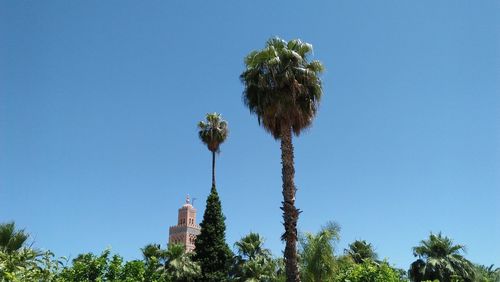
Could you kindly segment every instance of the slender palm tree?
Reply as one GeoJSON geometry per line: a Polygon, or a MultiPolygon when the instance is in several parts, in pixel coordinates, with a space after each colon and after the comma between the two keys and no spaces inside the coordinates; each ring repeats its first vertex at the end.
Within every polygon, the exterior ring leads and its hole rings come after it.
{"type": "Polygon", "coordinates": [[[220,152],[220,145],[224,142],[228,135],[228,126],[227,122],[223,119],[221,115],[217,113],[210,113],[206,115],[206,121],[200,121],[198,124],[199,133],[199,137],[203,143],[207,145],[207,147],[212,153],[212,186],[215,186],[215,154],[220,152]]]}
{"type": "Polygon", "coordinates": [[[297,137],[302,130],[310,126],[317,111],[322,93],[321,82],[319,76],[323,70],[323,65],[317,60],[309,61],[308,57],[312,52],[312,45],[298,39],[287,41],[277,38],[270,38],[262,50],[252,51],[245,59],[246,70],[239,76],[245,87],[243,94],[243,99],[250,112],[256,115],[259,123],[276,139],[281,140],[282,178],[283,182],[282,190],[283,198],[282,206],[285,230],[282,238],[286,243],[284,255],[287,277],[287,281],[300,281],[297,259],[297,223],[300,211],[295,207],[295,200],[296,188],[294,182],[294,157],[292,139],[292,131],[297,137]]]}
{"type": "Polygon", "coordinates": [[[412,263],[409,272],[410,280],[417,282],[437,279],[442,282],[449,282],[458,277],[467,282],[475,281],[475,273],[473,264],[463,257],[460,253],[466,249],[463,245],[455,245],[451,239],[440,234],[436,235],[431,233],[429,239],[421,241],[419,246],[413,248],[413,255],[419,259],[412,263]]]}
{"type": "Polygon", "coordinates": [[[24,230],[16,230],[14,222],[0,224],[0,251],[3,251],[7,253],[11,253],[20,250],[26,243],[29,236],[24,230]]]}
{"type": "Polygon", "coordinates": [[[369,260],[376,261],[378,257],[376,253],[373,249],[372,245],[364,240],[357,240],[350,244],[349,243],[348,249],[343,250],[347,256],[351,258],[354,262],[359,264],[364,262],[365,260],[369,260]]]}

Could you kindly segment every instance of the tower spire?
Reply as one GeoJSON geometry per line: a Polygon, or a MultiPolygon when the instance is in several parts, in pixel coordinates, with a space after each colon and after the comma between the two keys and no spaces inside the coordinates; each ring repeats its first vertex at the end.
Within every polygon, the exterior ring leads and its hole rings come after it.
{"type": "Polygon", "coordinates": [[[200,234],[200,226],[196,224],[196,209],[192,206],[191,201],[189,194],[186,197],[185,203],[178,211],[178,220],[177,225],[169,227],[169,244],[180,244],[184,245],[187,252],[193,251],[195,247],[194,243],[195,243],[196,236],[200,234]]]}

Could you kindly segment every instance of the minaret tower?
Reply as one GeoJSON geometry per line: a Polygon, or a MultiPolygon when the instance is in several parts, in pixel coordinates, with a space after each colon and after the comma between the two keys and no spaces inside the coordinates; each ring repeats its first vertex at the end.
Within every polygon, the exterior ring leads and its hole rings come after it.
{"type": "Polygon", "coordinates": [[[169,244],[181,244],[185,246],[186,252],[190,252],[194,250],[195,246],[195,242],[196,236],[200,234],[201,227],[196,224],[196,209],[192,205],[188,194],[186,198],[186,202],[178,211],[178,222],[176,226],[171,226],[169,229],[169,244]]]}

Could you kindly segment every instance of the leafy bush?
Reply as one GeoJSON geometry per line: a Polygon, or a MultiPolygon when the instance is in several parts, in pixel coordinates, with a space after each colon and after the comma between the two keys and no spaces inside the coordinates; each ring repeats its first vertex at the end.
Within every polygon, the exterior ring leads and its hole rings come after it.
{"type": "Polygon", "coordinates": [[[366,260],[362,263],[358,264],[351,264],[346,267],[341,268],[339,273],[334,278],[333,282],[396,282],[405,281],[400,278],[398,271],[394,269],[386,262],[377,263],[370,260],[366,260]]]}

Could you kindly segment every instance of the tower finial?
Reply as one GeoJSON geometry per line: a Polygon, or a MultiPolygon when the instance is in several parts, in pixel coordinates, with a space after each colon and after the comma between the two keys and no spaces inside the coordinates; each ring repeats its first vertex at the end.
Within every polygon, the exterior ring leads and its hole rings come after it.
{"type": "Polygon", "coordinates": [[[190,204],[190,197],[188,193],[186,199],[186,204],[190,204]]]}

